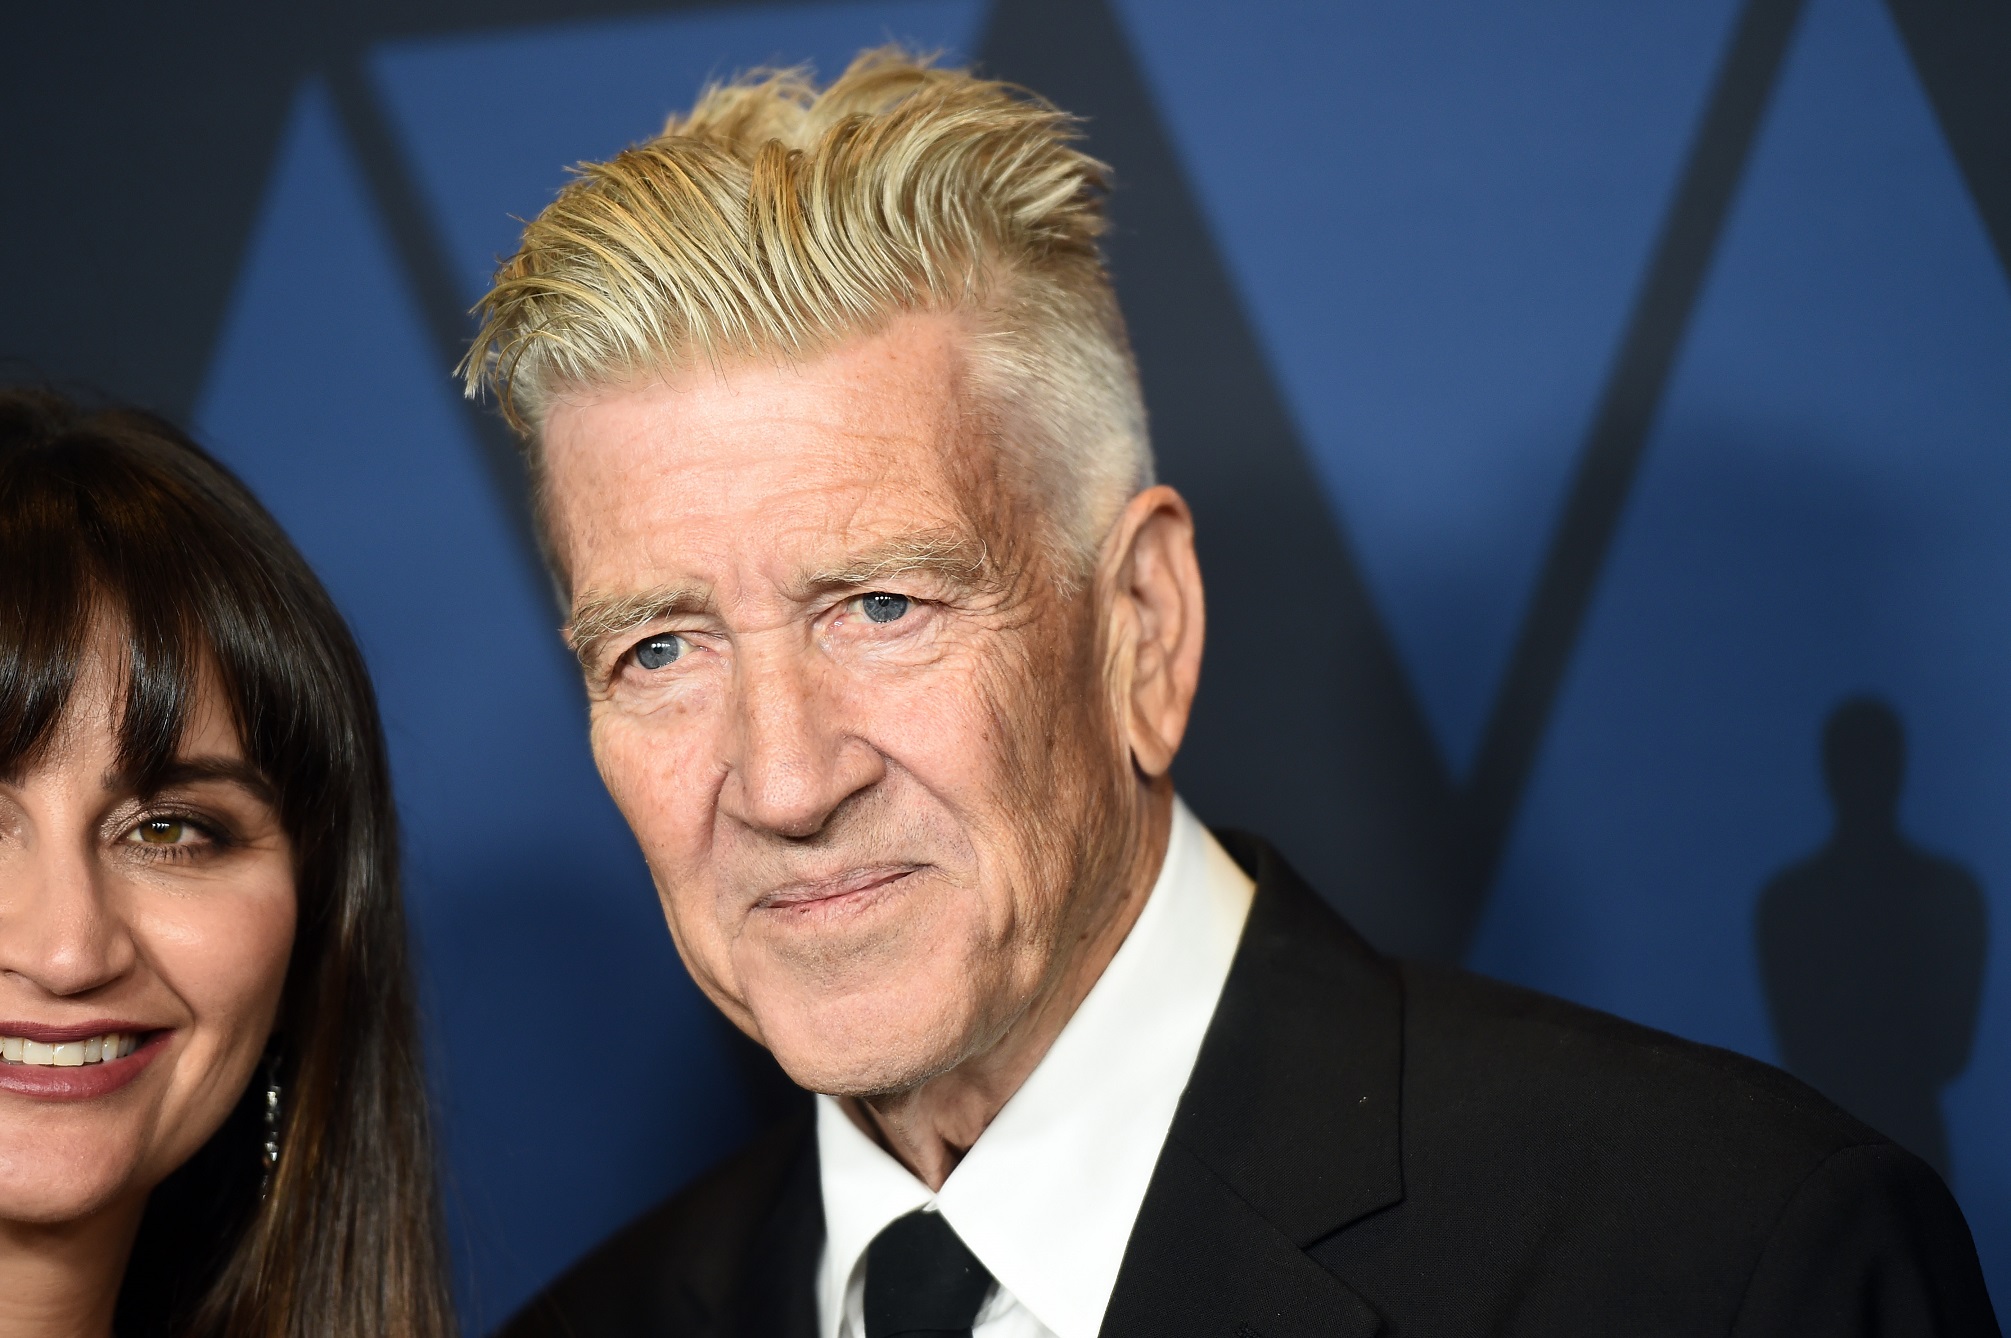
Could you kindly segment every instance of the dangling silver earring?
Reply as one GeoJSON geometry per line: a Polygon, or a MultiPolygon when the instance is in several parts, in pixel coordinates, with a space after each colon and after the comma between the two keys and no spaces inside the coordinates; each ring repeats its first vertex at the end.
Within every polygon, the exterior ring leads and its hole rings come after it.
{"type": "Polygon", "coordinates": [[[274,1056],[267,1060],[263,1115],[264,1136],[261,1151],[262,1174],[261,1185],[261,1200],[266,1196],[279,1158],[281,1148],[280,1133],[282,1110],[282,1092],[279,1076],[279,1058],[274,1056]]]}

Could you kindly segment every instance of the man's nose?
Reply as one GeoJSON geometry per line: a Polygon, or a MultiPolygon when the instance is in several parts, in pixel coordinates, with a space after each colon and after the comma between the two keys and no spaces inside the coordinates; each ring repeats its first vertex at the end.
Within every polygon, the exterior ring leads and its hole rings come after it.
{"type": "Polygon", "coordinates": [[[738,668],[737,699],[727,776],[720,797],[722,811],[749,827],[792,838],[814,837],[848,798],[875,783],[884,773],[884,760],[849,724],[827,667],[786,652],[743,657],[738,668]]]}
{"type": "Polygon", "coordinates": [[[56,998],[78,996],[116,980],[131,968],[137,951],[127,927],[111,903],[115,892],[90,852],[45,848],[20,853],[0,864],[0,973],[56,998]]]}

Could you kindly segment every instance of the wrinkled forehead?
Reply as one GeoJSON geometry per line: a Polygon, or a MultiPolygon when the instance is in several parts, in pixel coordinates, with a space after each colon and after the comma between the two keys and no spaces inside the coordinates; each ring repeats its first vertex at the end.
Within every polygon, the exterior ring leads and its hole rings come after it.
{"type": "Polygon", "coordinates": [[[542,437],[549,518],[574,590],[620,591],[672,584],[789,585],[810,571],[855,566],[865,555],[907,542],[994,541],[985,532],[1001,519],[985,424],[966,388],[960,344],[951,331],[920,322],[901,324],[809,362],[710,367],[579,395],[554,406],[542,437]]]}

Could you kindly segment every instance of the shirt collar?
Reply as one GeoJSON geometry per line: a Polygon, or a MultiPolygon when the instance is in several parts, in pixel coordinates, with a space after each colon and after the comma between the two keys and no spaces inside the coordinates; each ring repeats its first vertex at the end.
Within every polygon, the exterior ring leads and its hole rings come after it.
{"type": "Polygon", "coordinates": [[[848,1287],[868,1244],[891,1220],[933,1203],[1003,1287],[1059,1338],[1095,1338],[1155,1164],[1227,976],[1255,886],[1177,798],[1167,852],[1154,887],[1128,936],[1051,1048],[935,1194],[857,1128],[834,1099],[818,1097],[817,1130],[827,1241],[818,1284],[823,1335],[836,1338],[848,1287]]]}

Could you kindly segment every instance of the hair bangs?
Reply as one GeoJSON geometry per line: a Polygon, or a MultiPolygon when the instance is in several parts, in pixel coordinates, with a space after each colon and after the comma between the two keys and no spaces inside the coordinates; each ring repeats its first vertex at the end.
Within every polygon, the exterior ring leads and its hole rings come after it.
{"type": "Polygon", "coordinates": [[[207,685],[214,682],[241,736],[243,706],[228,689],[235,675],[218,658],[215,616],[231,598],[232,582],[207,545],[216,534],[184,497],[101,442],[60,434],[0,465],[0,626],[0,675],[0,774],[17,774],[36,766],[59,736],[96,657],[106,657],[120,770],[144,790],[174,761],[207,685]]]}
{"type": "Polygon", "coordinates": [[[13,776],[33,767],[47,750],[62,720],[86,656],[93,592],[81,567],[78,537],[67,525],[46,523],[38,508],[22,506],[7,488],[0,496],[8,522],[0,530],[0,628],[0,736],[0,776],[13,776]]]}

